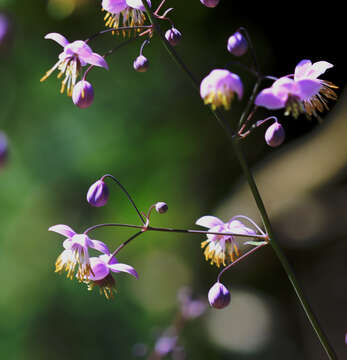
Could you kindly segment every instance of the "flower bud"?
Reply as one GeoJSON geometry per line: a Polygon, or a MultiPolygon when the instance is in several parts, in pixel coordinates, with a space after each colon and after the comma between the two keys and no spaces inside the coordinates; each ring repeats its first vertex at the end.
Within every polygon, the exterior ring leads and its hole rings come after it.
{"type": "Polygon", "coordinates": [[[266,130],[265,136],[265,140],[268,145],[272,147],[276,147],[282,144],[285,138],[285,133],[284,129],[282,125],[276,121],[266,130]]]}
{"type": "Polygon", "coordinates": [[[208,295],[208,299],[211,306],[217,309],[222,309],[229,305],[231,297],[230,293],[226,287],[222,284],[218,282],[216,282],[211,288],[209,291],[208,295]]]}
{"type": "Polygon", "coordinates": [[[4,165],[7,159],[8,155],[8,144],[7,139],[4,133],[0,131],[0,168],[4,165]]]}
{"type": "Polygon", "coordinates": [[[72,99],[74,104],[80,108],[85,108],[89,107],[92,103],[94,99],[94,91],[92,85],[88,82],[84,80],[80,80],[74,87],[72,95],[72,99]]]}
{"type": "Polygon", "coordinates": [[[166,31],[165,36],[166,40],[173,46],[176,46],[181,41],[182,35],[180,31],[173,27],[172,28],[166,31]]]}
{"type": "Polygon", "coordinates": [[[168,205],[164,202],[159,202],[155,204],[155,208],[158,213],[162,214],[167,212],[168,210],[168,205]]]}
{"type": "Polygon", "coordinates": [[[228,41],[227,48],[230,53],[235,56],[240,56],[244,55],[247,51],[248,49],[248,45],[247,41],[243,35],[239,32],[235,32],[234,34],[229,37],[228,41]]]}
{"type": "Polygon", "coordinates": [[[141,55],[134,60],[133,67],[136,71],[141,72],[145,72],[147,71],[149,66],[149,62],[147,58],[145,56],[141,55]]]}
{"type": "Polygon", "coordinates": [[[107,203],[109,195],[109,191],[107,186],[105,182],[103,180],[99,180],[90,186],[90,187],[87,194],[87,200],[89,204],[95,207],[99,207],[103,206],[107,203]]]}
{"type": "Polygon", "coordinates": [[[218,5],[219,1],[220,0],[200,0],[201,3],[207,7],[212,8],[216,7],[218,5]]]}

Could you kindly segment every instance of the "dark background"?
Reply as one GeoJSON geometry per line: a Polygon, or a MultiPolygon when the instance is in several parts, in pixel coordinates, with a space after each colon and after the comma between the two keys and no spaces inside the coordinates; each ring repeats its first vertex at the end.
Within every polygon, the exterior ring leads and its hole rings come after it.
{"type": "MultiPolygon", "coordinates": [[[[54,74],[42,84],[38,80],[56,61],[61,48],[56,43],[42,39],[47,32],[60,32],[70,40],[83,39],[104,28],[99,0],[3,1],[0,8],[11,20],[10,36],[0,46],[0,129],[7,134],[10,146],[9,161],[0,173],[0,271],[3,276],[0,294],[0,354],[3,359],[57,359],[134,358],[133,345],[141,343],[151,349],[159,333],[171,323],[177,308],[176,293],[182,286],[190,286],[196,295],[206,296],[219,271],[204,261],[200,247],[203,237],[165,234],[145,234],[120,253],[119,260],[135,267],[141,276],[138,281],[123,275],[117,276],[118,294],[109,302],[94,291],[88,292],[85,285],[54,274],[54,262],[61,250],[61,237],[46,230],[53,224],[67,224],[78,232],[99,222],[137,223],[136,214],[117,187],[110,183],[110,203],[104,208],[92,208],[84,201],[88,186],[105,173],[113,173],[125,186],[143,211],[159,200],[169,204],[168,214],[153,216],[154,225],[192,228],[197,218],[207,214],[220,216],[224,221],[241,212],[260,222],[254,204],[225,135],[184,75],[171,60],[156,37],[144,51],[151,64],[148,73],[140,74],[133,72],[132,63],[141,46],[137,41],[108,58],[110,72],[97,68],[88,75],[96,93],[94,104],[86,110],[75,108],[68,96],[59,94],[60,85],[54,74]]],[[[314,2],[254,3],[223,0],[214,10],[203,7],[198,0],[182,1],[167,0],[167,6],[176,8],[170,16],[184,36],[177,50],[197,77],[203,78],[214,68],[227,68],[240,74],[245,86],[245,99],[240,103],[235,102],[227,115],[230,122],[238,121],[254,80],[232,64],[233,57],[226,51],[227,38],[241,25],[249,30],[263,73],[276,76],[292,73],[299,60],[328,61],[336,66],[321,76],[340,87],[338,102],[319,125],[316,120],[286,118],[281,111],[275,112],[287,132],[286,142],[278,149],[270,149],[264,142],[265,127],[245,140],[245,151],[254,171],[281,245],[287,253],[312,306],[342,360],[346,355],[345,334],[347,330],[346,309],[346,202],[347,198],[346,99],[343,91],[346,79],[344,52],[345,16],[341,6],[331,3],[320,5],[314,2]]],[[[189,323],[181,334],[180,343],[185,347],[188,359],[325,359],[324,355],[272,250],[265,248],[224,275],[222,280],[231,290],[232,304],[223,311],[210,310],[202,317],[189,323]]],[[[131,235],[131,231],[106,229],[93,232],[93,236],[106,242],[113,249],[131,235]]],[[[121,40],[109,34],[90,43],[93,49],[102,54],[121,40]]],[[[259,118],[273,113],[262,111],[259,118]]]]}

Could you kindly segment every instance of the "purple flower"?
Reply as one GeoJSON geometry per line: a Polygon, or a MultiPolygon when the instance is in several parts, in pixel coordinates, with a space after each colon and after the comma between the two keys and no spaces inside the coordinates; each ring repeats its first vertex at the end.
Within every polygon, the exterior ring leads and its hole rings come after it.
{"type": "Polygon", "coordinates": [[[161,356],[165,356],[172,352],[175,348],[177,344],[178,337],[176,336],[172,336],[162,335],[157,341],[155,345],[155,353],[161,356]]]}
{"type": "Polygon", "coordinates": [[[61,272],[65,269],[68,278],[72,279],[76,265],[78,265],[77,278],[81,281],[89,278],[93,273],[88,252],[88,248],[92,248],[105,254],[110,254],[108,247],[102,242],[98,240],[92,240],[85,234],[78,234],[68,226],[60,224],[51,227],[47,230],[61,234],[67,238],[63,243],[64,250],[57,259],[55,265],[56,267],[55,272],[61,272]]]}
{"type": "Polygon", "coordinates": [[[0,168],[4,165],[7,160],[8,154],[8,143],[7,138],[4,133],[0,131],[0,168]]]}
{"type": "Polygon", "coordinates": [[[115,281],[111,273],[111,272],[116,273],[125,272],[137,278],[139,277],[135,269],[129,265],[120,263],[119,264],[117,260],[114,256],[105,254],[98,257],[91,257],[90,262],[92,274],[83,281],[88,284],[88,290],[92,290],[95,286],[99,286],[101,294],[104,294],[107,299],[113,298],[113,292],[116,288],[115,287],[115,281]]]}
{"type": "Polygon", "coordinates": [[[190,288],[186,287],[179,289],[178,295],[178,299],[180,303],[180,311],[182,316],[186,319],[187,319],[191,320],[201,316],[206,310],[206,301],[205,301],[201,299],[193,299],[192,296],[192,292],[190,288]]]}
{"type": "Polygon", "coordinates": [[[210,72],[210,74],[203,79],[200,86],[200,94],[203,99],[205,104],[211,104],[212,109],[214,110],[218,107],[223,106],[226,110],[230,109],[230,105],[236,93],[239,100],[242,98],[243,92],[243,86],[239,76],[227,70],[221,69],[215,69],[210,72]]]}
{"type": "Polygon", "coordinates": [[[149,62],[147,58],[145,56],[141,55],[137,57],[133,63],[133,67],[136,71],[141,72],[145,72],[148,70],[149,66],[149,62]]]}
{"type": "Polygon", "coordinates": [[[86,108],[90,106],[93,102],[94,98],[94,91],[92,86],[88,81],[82,80],[81,79],[74,87],[72,94],[72,98],[73,102],[77,107],[82,108],[86,108]]]}
{"type": "Polygon", "coordinates": [[[304,79],[308,79],[315,80],[319,82],[321,86],[318,92],[307,98],[303,100],[304,106],[306,112],[309,116],[313,115],[317,116],[316,111],[323,112],[324,109],[329,110],[326,100],[327,99],[337,100],[337,94],[331,89],[337,89],[338,87],[329,81],[318,79],[318,77],[324,73],[328,69],[333,67],[333,65],[325,61],[314,62],[316,63],[312,64],[310,60],[303,60],[295,67],[294,80],[299,81],[304,79]]]}
{"type": "Polygon", "coordinates": [[[218,5],[219,1],[220,0],[200,0],[201,3],[207,7],[212,8],[216,7],[218,5]]]}
{"type": "MultiPolygon", "coordinates": [[[[239,251],[235,237],[230,235],[214,234],[207,234],[207,240],[201,243],[201,247],[205,248],[204,253],[206,261],[210,261],[212,266],[214,263],[219,267],[221,264],[225,266],[227,262],[231,262],[235,260],[235,255],[239,257],[239,251]]],[[[212,216],[203,216],[196,221],[196,224],[208,228],[208,232],[229,233],[233,233],[249,235],[254,235],[257,233],[252,229],[247,227],[240,221],[231,219],[228,223],[223,223],[219,218],[212,216]]]]}
{"type": "Polygon", "coordinates": [[[282,125],[276,121],[272,125],[267,128],[265,135],[265,140],[268,145],[272,147],[276,147],[282,144],[285,139],[285,133],[284,129],[282,125]]]}
{"type": "Polygon", "coordinates": [[[331,88],[338,88],[332,83],[318,79],[318,77],[322,74],[329,68],[334,66],[324,61],[318,62],[312,65],[309,60],[302,60],[295,68],[294,80],[287,76],[279,79],[274,82],[272,86],[261,91],[255,100],[256,105],[265,107],[269,109],[277,109],[286,108],[285,116],[291,114],[296,118],[302,113],[306,113],[309,116],[313,115],[317,116],[315,109],[321,112],[324,108],[328,109],[325,98],[336,100],[337,95],[331,88]]]}
{"type": "Polygon", "coordinates": [[[0,45],[1,45],[5,42],[7,37],[8,37],[11,26],[10,27],[10,22],[8,18],[5,14],[1,13],[0,14],[0,45]]]}
{"type": "Polygon", "coordinates": [[[231,298],[230,292],[228,290],[224,285],[218,282],[216,282],[210,289],[208,293],[208,299],[211,306],[217,309],[222,309],[229,305],[231,298]]]}
{"type": "Polygon", "coordinates": [[[65,78],[63,79],[60,92],[63,93],[67,87],[67,95],[72,96],[73,89],[76,83],[77,79],[82,67],[89,64],[107,69],[109,68],[105,60],[101,55],[94,53],[90,47],[83,40],[78,40],[71,43],[62,35],[57,33],[50,33],[45,36],[45,39],[50,39],[55,41],[64,48],[62,53],[59,54],[59,61],[41,78],[41,82],[45,80],[57,69],[60,71],[58,78],[65,74],[65,78]]]}
{"type": "Polygon", "coordinates": [[[173,46],[174,46],[178,45],[182,38],[182,36],[181,32],[177,29],[173,27],[172,28],[166,31],[165,36],[166,40],[173,46]]]}
{"type": "MultiPolygon", "coordinates": [[[[120,26],[122,26],[121,19],[123,20],[123,26],[128,26],[132,27],[137,26],[142,26],[145,21],[146,17],[144,13],[145,9],[141,0],[102,0],[102,9],[107,12],[104,18],[106,27],[108,27],[117,29],[120,26]]],[[[151,7],[151,1],[147,0],[148,5],[151,7]]]]}
{"type": "Polygon", "coordinates": [[[248,43],[244,36],[239,32],[235,32],[234,34],[230,36],[228,40],[227,47],[228,51],[235,56],[241,56],[245,54],[248,50],[248,43]]]}
{"type": "Polygon", "coordinates": [[[91,185],[87,193],[87,200],[89,204],[95,207],[99,207],[103,206],[107,203],[109,195],[109,191],[107,186],[105,182],[103,180],[99,180],[97,181],[91,185]]]}

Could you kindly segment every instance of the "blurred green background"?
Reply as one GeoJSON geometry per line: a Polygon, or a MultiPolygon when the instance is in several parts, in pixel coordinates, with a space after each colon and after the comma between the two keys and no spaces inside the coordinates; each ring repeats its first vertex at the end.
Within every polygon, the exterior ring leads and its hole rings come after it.
{"type": "MultiPolygon", "coordinates": [[[[110,183],[110,200],[105,208],[91,208],[84,198],[89,186],[105,173],[111,173],[123,183],[143,212],[159,200],[169,204],[168,214],[152,216],[153,225],[192,228],[197,218],[207,214],[219,215],[225,221],[239,213],[251,216],[259,222],[254,204],[226,137],[185,78],[155,38],[144,50],[151,63],[148,73],[136,73],[131,67],[142,43],[136,41],[107,59],[111,70],[95,69],[88,76],[95,89],[95,102],[89,109],[77,109],[67,96],[59,94],[60,85],[54,74],[42,84],[38,81],[56,61],[61,48],[55,42],[44,40],[45,33],[60,32],[70,40],[86,38],[104,28],[99,0],[1,0],[0,10],[9,20],[9,34],[0,44],[0,128],[8,137],[10,149],[8,162],[0,171],[0,272],[2,276],[0,295],[0,358],[8,360],[55,359],[137,359],[135,344],[142,344],[144,359],[150,352],[159,333],[170,325],[177,310],[176,292],[183,286],[190,286],[195,294],[206,297],[219,271],[204,261],[200,247],[201,236],[148,233],[133,242],[120,253],[118,259],[135,267],[141,278],[135,280],[121,273],[117,278],[118,294],[109,302],[96,291],[88,292],[85,285],[54,274],[54,262],[62,248],[62,236],[46,231],[51,225],[63,223],[80,232],[97,223],[110,222],[138,223],[136,214],[118,188],[110,183]]],[[[167,5],[175,8],[171,16],[184,38],[177,49],[200,79],[216,66],[238,71],[226,49],[227,38],[240,26],[246,26],[250,32],[264,72],[276,76],[290,73],[301,59],[326,60],[336,65],[322,77],[340,85],[340,100],[321,125],[304,117],[294,120],[277,113],[287,132],[287,141],[280,149],[272,150],[265,145],[263,128],[245,141],[245,147],[282,246],[286,250],[311,303],[341,359],[347,354],[344,336],[347,331],[346,230],[347,171],[346,124],[347,103],[343,91],[346,80],[343,53],[339,38],[345,32],[338,7],[330,7],[320,14],[313,2],[293,2],[289,9],[225,0],[215,9],[206,9],[198,0],[182,1],[167,0],[167,5]]],[[[265,248],[223,276],[223,283],[232,289],[232,303],[225,311],[211,310],[185,327],[180,338],[188,359],[324,359],[324,355],[272,250],[265,248]]],[[[109,228],[92,232],[94,238],[104,241],[113,249],[133,233],[129,230],[109,228]]],[[[91,42],[93,50],[102,53],[122,40],[108,34],[91,42]]],[[[245,103],[234,104],[228,116],[231,122],[237,120],[245,103]]],[[[247,94],[254,80],[241,71],[247,94]]]]}

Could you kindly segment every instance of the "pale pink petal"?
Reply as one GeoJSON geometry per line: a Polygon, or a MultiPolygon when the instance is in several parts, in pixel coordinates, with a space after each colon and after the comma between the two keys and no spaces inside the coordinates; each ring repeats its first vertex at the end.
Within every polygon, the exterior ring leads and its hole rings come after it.
{"type": "Polygon", "coordinates": [[[212,216],[203,216],[197,220],[195,224],[201,226],[209,228],[212,228],[218,225],[224,225],[224,224],[219,218],[212,216]]]}
{"type": "Polygon", "coordinates": [[[284,107],[287,99],[287,95],[283,94],[279,95],[278,94],[274,92],[272,88],[269,88],[262,90],[257,96],[255,100],[255,105],[264,107],[272,110],[279,109],[284,107]]]}
{"type": "Polygon", "coordinates": [[[61,224],[57,224],[59,225],[55,225],[49,228],[48,231],[52,231],[60,234],[69,238],[73,237],[76,234],[74,230],[72,230],[69,226],[61,224]]]}
{"type": "MultiPolygon", "coordinates": [[[[142,0],[126,0],[127,5],[131,7],[139,10],[144,11],[146,10],[144,6],[143,5],[142,0]]],[[[151,6],[151,2],[150,0],[146,0],[150,8],[151,6]]]]}
{"type": "Polygon", "coordinates": [[[112,14],[117,14],[126,9],[127,7],[127,5],[126,0],[103,0],[102,3],[102,8],[112,14]]]}
{"type": "Polygon", "coordinates": [[[312,97],[313,96],[318,94],[321,87],[322,86],[320,81],[319,80],[303,79],[304,80],[299,80],[297,83],[300,90],[300,95],[299,95],[301,100],[306,100],[312,97]]]}
{"type": "Polygon", "coordinates": [[[58,33],[50,33],[44,36],[45,39],[50,39],[57,42],[59,44],[63,47],[67,46],[69,43],[69,41],[62,35],[58,33]]]}
{"type": "Polygon", "coordinates": [[[301,78],[306,76],[307,72],[311,69],[311,65],[312,65],[311,61],[309,60],[304,59],[298,63],[295,69],[294,78],[294,80],[298,80],[301,78]]]}
{"type": "Polygon", "coordinates": [[[110,253],[110,252],[106,244],[105,245],[102,241],[89,239],[90,240],[89,244],[89,248],[90,247],[107,255],[111,254],[110,253]]]}
{"type": "Polygon", "coordinates": [[[129,265],[125,264],[117,263],[118,264],[108,265],[108,268],[112,271],[116,273],[123,272],[125,272],[137,278],[138,278],[138,275],[135,269],[129,265]]]}
{"type": "Polygon", "coordinates": [[[309,73],[308,74],[308,75],[311,79],[315,79],[319,76],[323,74],[326,70],[333,67],[334,66],[330,63],[325,61],[320,61],[313,64],[309,73]]]}

